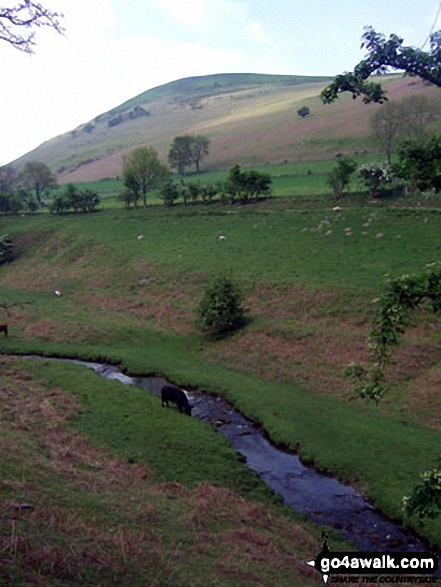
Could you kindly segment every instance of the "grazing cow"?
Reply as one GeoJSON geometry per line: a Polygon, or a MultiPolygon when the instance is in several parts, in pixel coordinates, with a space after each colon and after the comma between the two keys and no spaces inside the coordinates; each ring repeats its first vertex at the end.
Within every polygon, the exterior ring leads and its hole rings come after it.
{"type": "Polygon", "coordinates": [[[188,399],[184,391],[175,387],[168,385],[162,386],[161,394],[162,406],[168,406],[168,402],[176,403],[181,413],[183,410],[186,414],[191,415],[192,406],[189,404],[188,399]]]}
{"type": "Polygon", "coordinates": [[[4,332],[6,338],[8,335],[8,325],[6,324],[0,324],[0,332],[4,332]]]}

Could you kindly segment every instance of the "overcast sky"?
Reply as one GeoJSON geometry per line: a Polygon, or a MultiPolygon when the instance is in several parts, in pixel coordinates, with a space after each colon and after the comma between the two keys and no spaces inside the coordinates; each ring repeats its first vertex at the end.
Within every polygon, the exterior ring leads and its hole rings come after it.
{"type": "MultiPolygon", "coordinates": [[[[401,34],[409,45],[422,46],[434,23],[440,2],[432,0],[374,0],[364,3],[350,0],[39,0],[45,7],[64,13],[65,36],[60,36],[50,29],[37,30],[35,55],[29,56],[0,41],[1,82],[0,86],[1,122],[0,165],[7,163],[56,135],[66,132],[150,88],[184,77],[217,73],[243,72],[304,75],[333,75],[350,70],[365,54],[359,49],[364,27],[370,25],[380,32],[401,34]]],[[[0,0],[2,6],[16,4],[18,0],[0,0]]]]}

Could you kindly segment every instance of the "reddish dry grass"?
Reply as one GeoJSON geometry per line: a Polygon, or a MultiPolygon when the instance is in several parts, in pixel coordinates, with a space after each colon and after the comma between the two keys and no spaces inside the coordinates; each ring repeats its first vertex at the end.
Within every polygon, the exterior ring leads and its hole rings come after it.
{"type": "MultiPolygon", "coordinates": [[[[363,308],[364,300],[343,292],[306,288],[299,286],[273,287],[267,284],[259,284],[247,301],[251,316],[258,318],[246,328],[231,338],[207,345],[205,351],[208,359],[268,380],[281,381],[300,381],[305,389],[342,398],[352,397],[350,380],[344,376],[344,371],[351,362],[368,364],[369,358],[368,337],[372,326],[369,316],[363,308]]],[[[393,353],[395,362],[386,368],[389,385],[399,390],[400,405],[404,404],[412,419],[419,414],[421,422],[438,430],[441,426],[439,403],[439,370],[436,366],[441,359],[441,354],[438,343],[441,330],[441,321],[430,314],[421,313],[415,316],[416,327],[407,330],[400,345],[393,353]]],[[[387,410],[393,408],[386,400],[381,407],[387,410]]]]}

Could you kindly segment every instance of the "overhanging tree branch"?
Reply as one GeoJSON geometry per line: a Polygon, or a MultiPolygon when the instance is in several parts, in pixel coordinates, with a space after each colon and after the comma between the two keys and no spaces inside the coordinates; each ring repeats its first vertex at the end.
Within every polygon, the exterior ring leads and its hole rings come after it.
{"type": "Polygon", "coordinates": [[[57,12],[53,12],[46,8],[42,4],[29,0],[24,0],[12,7],[4,7],[0,6],[0,39],[9,43],[15,48],[22,51],[30,54],[34,52],[33,48],[35,45],[35,29],[43,27],[48,27],[53,29],[60,34],[64,31],[60,23],[60,19],[63,18],[63,14],[57,12]]]}
{"type": "Polygon", "coordinates": [[[381,84],[369,81],[370,76],[377,74],[382,75],[392,70],[403,71],[406,75],[418,77],[441,88],[441,31],[437,31],[430,36],[430,52],[418,48],[403,46],[403,39],[394,34],[390,35],[388,39],[381,33],[376,32],[373,28],[369,27],[363,36],[362,48],[367,48],[368,56],[357,65],[352,72],[347,73],[336,76],[333,82],[323,90],[321,96],[324,103],[332,103],[337,99],[340,93],[351,92],[354,99],[362,95],[365,103],[382,103],[387,100],[386,93],[382,88],[381,84]]]}

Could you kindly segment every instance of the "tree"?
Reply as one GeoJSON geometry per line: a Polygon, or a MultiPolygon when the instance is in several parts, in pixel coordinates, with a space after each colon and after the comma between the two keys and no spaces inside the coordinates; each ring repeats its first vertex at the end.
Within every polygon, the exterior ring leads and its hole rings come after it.
{"type": "Polygon", "coordinates": [[[208,137],[202,135],[198,135],[193,137],[192,147],[191,148],[193,157],[193,161],[196,166],[196,172],[200,174],[200,164],[202,160],[209,152],[209,147],[210,141],[208,137]]]}
{"type": "Polygon", "coordinates": [[[387,156],[388,165],[391,165],[392,161],[392,156],[395,150],[396,144],[398,140],[402,126],[402,120],[401,116],[402,110],[397,102],[389,102],[377,110],[372,117],[371,122],[374,136],[377,142],[384,150],[387,156]]]}
{"type": "Polygon", "coordinates": [[[226,192],[230,194],[232,203],[237,197],[241,198],[243,194],[245,187],[245,179],[242,171],[240,165],[235,164],[230,168],[225,185],[226,192]]]}
{"type": "Polygon", "coordinates": [[[163,184],[161,190],[161,194],[164,201],[164,206],[169,207],[173,206],[175,201],[178,199],[181,191],[179,186],[174,182],[169,180],[163,184]]]}
{"type": "Polygon", "coordinates": [[[194,155],[193,150],[194,138],[189,135],[176,136],[170,147],[168,158],[170,166],[178,170],[178,174],[182,177],[184,177],[186,167],[194,162],[194,155]]]}
{"type": "Polygon", "coordinates": [[[344,191],[349,185],[352,176],[358,164],[352,159],[347,157],[341,157],[335,166],[328,175],[327,179],[327,183],[333,188],[334,196],[337,201],[342,197],[344,191]]]}
{"type": "Polygon", "coordinates": [[[271,175],[254,170],[242,171],[240,165],[236,164],[230,168],[225,185],[226,192],[230,194],[232,203],[237,197],[242,201],[247,201],[249,197],[255,197],[256,199],[262,194],[267,194],[271,192],[271,175]]]}
{"type": "Polygon", "coordinates": [[[438,517],[441,513],[441,469],[432,469],[424,472],[420,478],[420,482],[413,487],[410,495],[403,498],[403,508],[406,515],[417,517],[421,522],[427,518],[432,519],[438,517]]]}
{"type": "Polygon", "coordinates": [[[255,170],[249,170],[244,172],[243,171],[244,181],[243,179],[244,186],[244,190],[247,198],[248,196],[253,197],[257,200],[259,196],[263,194],[265,195],[270,193],[272,180],[270,175],[266,173],[262,173],[255,170]]]}
{"type": "Polygon", "coordinates": [[[433,189],[437,192],[441,191],[441,136],[433,136],[425,141],[410,140],[406,141],[399,147],[398,152],[399,161],[395,169],[398,176],[410,182],[414,190],[428,190],[433,189]]]}
{"type": "Polygon", "coordinates": [[[303,118],[307,116],[310,115],[310,109],[306,106],[304,106],[298,110],[297,111],[298,117],[299,115],[302,119],[303,118]]]}
{"type": "Polygon", "coordinates": [[[243,299],[243,295],[238,285],[229,278],[225,276],[219,276],[212,279],[205,287],[203,294],[197,309],[198,318],[202,328],[214,333],[219,334],[231,331],[241,327],[244,323],[244,316],[245,312],[242,306],[243,299]]]}
{"type": "Polygon", "coordinates": [[[393,178],[390,166],[374,163],[361,165],[357,172],[364,181],[369,191],[369,196],[373,198],[377,197],[382,191],[383,193],[392,185],[393,178]]]}
{"type": "Polygon", "coordinates": [[[441,115],[439,101],[422,94],[418,94],[409,96],[403,99],[399,104],[402,123],[400,130],[400,134],[403,138],[421,140],[426,139],[433,122],[441,115]]]}
{"type": "Polygon", "coordinates": [[[0,167],[0,193],[4,193],[9,192],[16,186],[18,174],[15,168],[12,164],[11,164],[0,167]]]}
{"type": "Polygon", "coordinates": [[[398,345],[406,327],[412,325],[412,314],[427,301],[431,306],[434,313],[438,312],[441,308],[441,268],[433,264],[429,264],[420,275],[403,275],[395,279],[387,279],[385,293],[378,299],[378,306],[374,316],[373,327],[370,334],[369,345],[371,355],[370,360],[371,366],[367,368],[358,364],[352,364],[346,373],[353,378],[355,391],[361,398],[373,400],[377,405],[387,391],[385,380],[385,369],[392,359],[392,349],[398,345]]]}
{"type": "Polygon", "coordinates": [[[430,36],[430,52],[418,48],[403,46],[403,39],[394,34],[390,35],[388,40],[382,33],[377,33],[372,27],[368,27],[364,33],[362,47],[366,47],[368,53],[367,57],[354,67],[353,72],[342,74],[335,77],[333,82],[323,90],[321,96],[324,103],[332,103],[337,99],[340,93],[351,92],[354,99],[362,95],[365,103],[377,102],[382,103],[388,100],[381,84],[367,80],[374,74],[381,74],[393,70],[404,71],[407,75],[416,76],[441,88],[441,31],[436,32],[430,36]]]}
{"type": "Polygon", "coordinates": [[[61,13],[53,12],[46,8],[40,3],[29,0],[20,0],[15,6],[7,7],[0,7],[0,39],[9,43],[16,49],[29,53],[33,53],[35,44],[35,30],[42,27],[49,27],[60,33],[64,32],[59,20],[64,16],[61,13]]]}
{"type": "Polygon", "coordinates": [[[56,187],[57,183],[56,178],[46,163],[36,161],[26,162],[20,175],[21,179],[26,187],[30,189],[34,189],[39,207],[43,205],[42,200],[42,194],[44,190],[52,187],[56,187]]]}
{"type": "MultiPolygon", "coordinates": [[[[156,187],[169,176],[169,168],[160,161],[156,150],[151,147],[137,147],[127,154],[123,155],[123,168],[122,173],[124,181],[124,185],[135,194],[142,193],[144,208],[147,208],[147,195],[148,191],[156,187]]],[[[136,197],[135,204],[138,201],[136,197]]]]}

